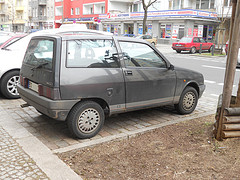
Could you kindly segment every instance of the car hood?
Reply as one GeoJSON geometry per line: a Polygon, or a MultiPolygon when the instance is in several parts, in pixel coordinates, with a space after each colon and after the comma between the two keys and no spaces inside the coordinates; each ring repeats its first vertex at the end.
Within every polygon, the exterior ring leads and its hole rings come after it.
{"type": "Polygon", "coordinates": [[[204,83],[204,78],[202,74],[196,71],[191,70],[183,68],[178,67],[174,67],[177,77],[180,80],[186,80],[187,83],[191,82],[195,82],[199,85],[203,85],[204,83]]]}
{"type": "Polygon", "coordinates": [[[0,71],[4,73],[5,72],[11,69],[20,69],[21,67],[22,61],[24,56],[24,52],[22,51],[13,51],[15,52],[6,50],[0,50],[0,58],[1,56],[0,65],[0,71]]]}

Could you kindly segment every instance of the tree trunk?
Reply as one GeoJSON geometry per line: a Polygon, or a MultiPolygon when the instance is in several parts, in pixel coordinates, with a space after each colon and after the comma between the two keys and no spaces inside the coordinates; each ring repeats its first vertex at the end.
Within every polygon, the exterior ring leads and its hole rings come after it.
{"type": "Polygon", "coordinates": [[[146,33],[146,28],[147,14],[147,10],[144,10],[144,14],[143,23],[143,35],[147,34],[146,33]]]}

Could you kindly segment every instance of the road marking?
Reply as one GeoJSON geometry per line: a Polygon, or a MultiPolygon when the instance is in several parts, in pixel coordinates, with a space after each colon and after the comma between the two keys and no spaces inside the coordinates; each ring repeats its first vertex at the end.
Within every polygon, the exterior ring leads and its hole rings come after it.
{"type": "Polygon", "coordinates": [[[204,80],[205,83],[215,84],[217,82],[214,81],[204,80]]]}
{"type": "MultiPolygon", "coordinates": [[[[202,65],[202,67],[213,68],[214,69],[218,69],[225,70],[225,66],[223,69],[223,67],[211,66],[206,65],[202,65]]],[[[240,70],[238,69],[235,70],[238,72],[240,72],[240,70]]]]}
{"type": "Polygon", "coordinates": [[[218,83],[217,85],[223,86],[225,84],[223,83],[218,83]]]}
{"type": "Polygon", "coordinates": [[[210,94],[210,95],[215,97],[219,97],[219,95],[215,94],[210,94]]]}

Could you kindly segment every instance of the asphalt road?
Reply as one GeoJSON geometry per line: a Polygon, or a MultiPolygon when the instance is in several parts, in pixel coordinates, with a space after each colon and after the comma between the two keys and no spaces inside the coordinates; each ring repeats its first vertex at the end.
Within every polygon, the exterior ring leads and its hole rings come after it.
{"type": "MultiPolygon", "coordinates": [[[[226,61],[226,57],[203,57],[196,54],[194,55],[187,53],[183,53],[179,54],[174,51],[170,52],[170,51],[164,54],[167,58],[168,58],[170,62],[176,66],[186,68],[200,72],[204,75],[205,82],[206,86],[206,89],[204,93],[204,96],[215,98],[217,99],[220,93],[221,95],[222,93],[224,80],[225,72],[226,61]]],[[[238,85],[240,74],[240,69],[236,69],[236,70],[233,89],[233,95],[236,95],[238,87],[238,85]]]]}

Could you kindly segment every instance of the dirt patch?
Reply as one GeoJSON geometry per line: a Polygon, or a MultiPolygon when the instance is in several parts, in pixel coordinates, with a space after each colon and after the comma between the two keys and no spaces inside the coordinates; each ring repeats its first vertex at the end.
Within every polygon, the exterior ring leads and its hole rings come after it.
{"type": "Polygon", "coordinates": [[[236,138],[232,139],[228,139],[221,142],[215,141],[212,137],[212,129],[214,121],[214,115],[204,117],[191,120],[157,129],[131,138],[97,145],[93,147],[58,154],[59,157],[84,179],[160,179],[239,179],[240,165],[240,139],[236,138]]]}

